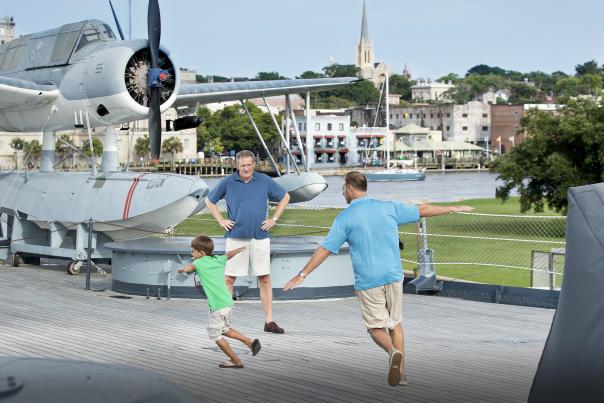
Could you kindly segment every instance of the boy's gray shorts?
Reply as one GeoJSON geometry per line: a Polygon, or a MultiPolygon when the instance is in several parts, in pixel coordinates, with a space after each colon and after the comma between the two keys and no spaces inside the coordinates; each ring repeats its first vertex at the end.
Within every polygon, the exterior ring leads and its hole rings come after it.
{"type": "Polygon", "coordinates": [[[207,331],[210,341],[216,341],[222,338],[222,336],[224,333],[229,331],[231,324],[231,317],[232,307],[227,307],[214,311],[210,311],[207,331]]]}

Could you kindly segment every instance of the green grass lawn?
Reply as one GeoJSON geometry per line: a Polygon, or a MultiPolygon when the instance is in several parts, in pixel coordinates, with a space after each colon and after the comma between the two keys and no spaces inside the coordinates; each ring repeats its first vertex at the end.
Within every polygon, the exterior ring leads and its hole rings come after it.
{"type": "MultiPolygon", "coordinates": [[[[433,249],[438,276],[492,284],[526,287],[530,286],[530,270],[505,267],[510,266],[530,268],[532,250],[549,251],[553,248],[563,247],[565,236],[565,220],[561,218],[547,218],[543,216],[561,216],[551,210],[538,214],[531,212],[521,215],[519,198],[513,197],[504,203],[495,199],[477,199],[451,203],[434,203],[440,205],[469,205],[475,207],[474,212],[487,215],[450,214],[426,219],[428,234],[428,248],[433,249]],[[512,215],[518,217],[499,217],[494,215],[512,215]],[[444,263],[474,263],[472,264],[442,264],[444,263]],[[542,218],[531,218],[536,215],[542,218]]],[[[290,208],[285,211],[278,224],[271,232],[273,236],[325,236],[335,217],[342,209],[309,207],[308,209],[290,208]]],[[[203,213],[187,219],[175,228],[175,235],[192,236],[203,233],[212,236],[222,236],[224,232],[209,213],[203,213]]],[[[401,254],[405,270],[412,270],[416,267],[417,255],[418,241],[416,224],[409,224],[400,227],[400,239],[405,243],[405,249],[401,254]]]]}

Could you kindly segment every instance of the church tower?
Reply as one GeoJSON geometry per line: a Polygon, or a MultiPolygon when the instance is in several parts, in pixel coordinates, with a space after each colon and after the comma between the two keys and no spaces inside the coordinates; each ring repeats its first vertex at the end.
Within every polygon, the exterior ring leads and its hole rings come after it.
{"type": "Polygon", "coordinates": [[[15,25],[13,17],[0,17],[0,45],[8,42],[14,39],[14,29],[15,25]]]}
{"type": "Polygon", "coordinates": [[[372,79],[374,67],[374,58],[373,45],[369,38],[366,10],[366,5],[364,0],[363,7],[361,34],[360,40],[357,46],[356,59],[356,65],[360,70],[361,76],[365,79],[372,79]]]}

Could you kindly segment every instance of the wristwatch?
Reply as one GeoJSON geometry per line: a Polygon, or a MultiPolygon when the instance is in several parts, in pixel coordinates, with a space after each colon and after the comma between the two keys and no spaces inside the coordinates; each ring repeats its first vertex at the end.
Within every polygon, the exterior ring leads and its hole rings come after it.
{"type": "Polygon", "coordinates": [[[307,276],[302,269],[298,274],[298,276],[301,276],[299,277],[305,278],[307,276]]]}
{"type": "Polygon", "coordinates": [[[273,216],[272,219],[273,221],[277,222],[278,221],[278,217],[277,216],[273,216]]]}

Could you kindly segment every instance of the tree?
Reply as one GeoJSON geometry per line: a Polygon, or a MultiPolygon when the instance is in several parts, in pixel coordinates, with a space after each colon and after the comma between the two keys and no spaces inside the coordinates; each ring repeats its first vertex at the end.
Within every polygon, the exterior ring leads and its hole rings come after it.
{"type": "Polygon", "coordinates": [[[70,136],[66,134],[60,135],[55,144],[55,151],[59,161],[63,160],[63,167],[66,167],[66,162],[65,160],[76,148],[73,141],[70,136]],[[68,146],[69,143],[72,147],[68,146]]]}
{"type": "Polygon", "coordinates": [[[353,64],[343,65],[334,63],[330,65],[323,68],[325,78],[326,77],[357,77],[359,73],[360,69],[353,64]]]}
{"type": "Polygon", "coordinates": [[[470,68],[466,74],[466,77],[470,75],[495,75],[506,76],[506,70],[502,69],[498,67],[491,67],[484,64],[480,64],[470,68]]]}
{"type": "Polygon", "coordinates": [[[306,71],[301,74],[301,75],[296,77],[296,78],[301,79],[310,79],[321,78],[325,76],[321,73],[312,71],[306,71]]]}
{"type": "Polygon", "coordinates": [[[211,117],[211,111],[207,107],[203,106],[198,108],[196,115],[201,119],[202,123],[196,128],[197,142],[197,147],[198,151],[204,150],[207,144],[213,140],[212,136],[207,127],[206,123],[211,117]]]}
{"type": "Polygon", "coordinates": [[[282,76],[277,72],[271,71],[273,72],[258,72],[256,76],[252,79],[253,81],[272,80],[282,80],[287,78],[283,76],[282,76]]]}
{"type": "Polygon", "coordinates": [[[390,93],[400,94],[402,99],[409,101],[411,101],[411,86],[417,83],[416,81],[410,80],[402,75],[394,74],[389,77],[389,89],[390,93]]]}
{"type": "Polygon", "coordinates": [[[24,143],[23,149],[27,158],[26,163],[31,161],[35,164],[39,159],[41,155],[41,145],[37,139],[35,139],[24,143]]]}
{"type": "MultiPolygon", "coordinates": [[[[264,151],[251,124],[247,115],[243,110],[241,105],[230,105],[221,110],[217,111],[203,124],[207,129],[212,140],[211,146],[218,152],[217,145],[221,145],[228,150],[239,150],[248,149],[256,153],[264,155],[264,151]],[[220,139],[220,144],[216,143],[216,139],[220,139]]],[[[265,142],[269,144],[275,143],[278,138],[278,133],[269,114],[264,112],[255,105],[246,101],[246,106],[253,118],[265,142]]]]}
{"type": "Polygon", "coordinates": [[[174,165],[174,158],[175,154],[183,152],[184,149],[182,141],[177,137],[172,136],[164,140],[162,144],[162,152],[170,154],[171,164],[174,165]]]}
{"type": "Polygon", "coordinates": [[[25,143],[25,142],[23,139],[19,138],[14,138],[11,140],[10,147],[13,148],[15,150],[23,150],[25,143]]]}
{"type": "MultiPolygon", "coordinates": [[[[96,137],[94,137],[92,141],[94,156],[97,157],[101,156],[103,153],[103,145],[101,141],[101,140],[96,137]]],[[[85,156],[90,157],[91,157],[90,143],[87,139],[83,144],[81,148],[82,151],[85,156]]]]}
{"type": "Polygon", "coordinates": [[[497,189],[496,196],[504,201],[508,198],[512,189],[518,189],[520,195],[521,211],[533,209],[538,212],[543,211],[545,203],[552,209],[565,213],[567,208],[567,191],[571,187],[601,182],[604,178],[604,110],[599,103],[588,99],[570,100],[557,114],[536,110],[530,110],[521,122],[529,137],[510,152],[497,159],[491,167],[492,172],[496,172],[504,184],[497,189]]]}
{"type": "Polygon", "coordinates": [[[602,70],[598,67],[598,63],[594,60],[592,60],[581,64],[579,64],[575,66],[576,76],[582,76],[587,74],[602,75],[602,70]]]}
{"type": "Polygon", "coordinates": [[[138,156],[144,159],[147,159],[151,151],[150,146],[150,140],[148,135],[144,135],[144,136],[137,138],[136,142],[135,143],[135,151],[138,156]]]}

